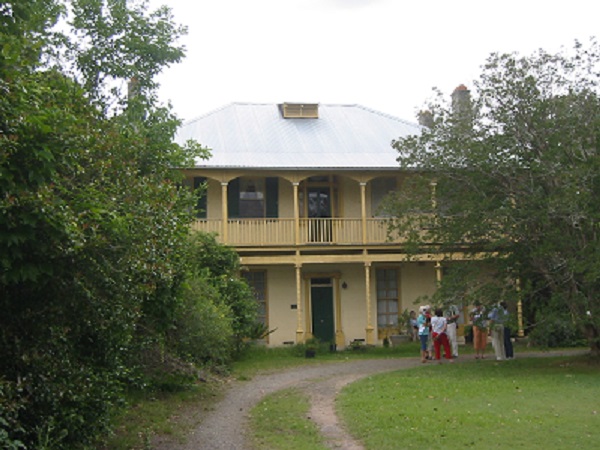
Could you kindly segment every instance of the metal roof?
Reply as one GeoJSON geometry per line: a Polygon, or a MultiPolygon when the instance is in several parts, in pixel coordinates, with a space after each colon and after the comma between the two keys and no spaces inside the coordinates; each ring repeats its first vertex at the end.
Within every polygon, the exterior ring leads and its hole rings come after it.
{"type": "Polygon", "coordinates": [[[420,133],[420,126],[359,105],[319,104],[319,119],[284,119],[278,104],[233,103],[183,124],[176,135],[176,141],[181,144],[191,138],[210,150],[212,155],[209,160],[196,160],[196,167],[269,169],[274,168],[297,169],[335,168],[358,169],[385,169],[398,168],[397,151],[391,147],[391,140],[420,133]]]}

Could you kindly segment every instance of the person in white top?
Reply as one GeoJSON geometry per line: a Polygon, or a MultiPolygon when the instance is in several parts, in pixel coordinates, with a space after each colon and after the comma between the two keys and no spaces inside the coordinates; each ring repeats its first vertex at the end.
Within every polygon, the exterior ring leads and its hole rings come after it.
{"type": "Polygon", "coordinates": [[[492,345],[495,352],[496,359],[500,361],[506,359],[504,344],[504,320],[505,318],[504,309],[498,305],[492,309],[488,316],[489,322],[489,327],[492,338],[492,345]]]}
{"type": "Polygon", "coordinates": [[[443,311],[440,307],[435,310],[435,316],[431,317],[432,336],[436,360],[441,363],[441,359],[440,350],[443,345],[445,353],[445,358],[449,360],[449,362],[453,362],[452,353],[451,355],[450,345],[446,331],[447,329],[447,320],[443,315],[443,311]]]}
{"type": "Polygon", "coordinates": [[[459,308],[455,305],[449,305],[445,312],[445,316],[447,320],[447,334],[451,347],[453,359],[454,358],[458,357],[458,352],[457,329],[458,321],[460,317],[460,312],[459,308]]]}

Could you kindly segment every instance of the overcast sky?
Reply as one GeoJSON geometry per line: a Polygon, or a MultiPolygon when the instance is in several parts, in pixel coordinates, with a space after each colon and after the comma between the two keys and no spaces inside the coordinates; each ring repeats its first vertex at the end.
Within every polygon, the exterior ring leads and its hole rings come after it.
{"type": "Polygon", "coordinates": [[[188,51],[184,62],[167,69],[159,78],[161,99],[171,101],[178,116],[187,121],[233,102],[279,103],[290,102],[357,104],[411,121],[436,87],[449,95],[461,82],[469,87],[491,52],[517,52],[525,56],[540,48],[555,53],[562,46],[571,47],[576,39],[586,42],[600,29],[600,1],[596,0],[486,0],[151,0],[152,5],[167,4],[173,11],[176,21],[187,26],[190,33],[182,40],[188,51]]]}

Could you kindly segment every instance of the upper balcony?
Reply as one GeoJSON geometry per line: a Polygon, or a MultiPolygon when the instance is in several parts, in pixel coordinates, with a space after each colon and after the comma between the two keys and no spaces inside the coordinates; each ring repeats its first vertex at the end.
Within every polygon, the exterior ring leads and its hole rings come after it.
{"type": "Polygon", "coordinates": [[[286,219],[270,218],[230,219],[225,222],[221,220],[201,219],[196,221],[193,226],[195,231],[212,232],[217,233],[221,242],[237,247],[261,247],[327,245],[359,246],[398,243],[403,241],[399,238],[389,238],[387,228],[387,220],[383,218],[315,218],[286,219]]]}

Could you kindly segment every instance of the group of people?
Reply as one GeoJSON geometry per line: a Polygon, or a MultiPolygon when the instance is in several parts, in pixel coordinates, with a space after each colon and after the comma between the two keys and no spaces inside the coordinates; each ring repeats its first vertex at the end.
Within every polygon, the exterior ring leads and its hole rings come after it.
{"type": "Polygon", "coordinates": [[[495,354],[496,360],[514,359],[514,352],[511,337],[511,331],[508,325],[509,313],[506,302],[501,302],[496,306],[486,316],[486,311],[484,306],[480,302],[476,302],[475,307],[471,312],[471,319],[473,327],[473,342],[476,359],[485,359],[485,350],[487,346],[488,335],[492,337],[492,345],[495,354]]]}
{"type": "MultiPolygon", "coordinates": [[[[436,308],[432,315],[430,306],[426,305],[419,308],[419,315],[411,311],[411,326],[420,342],[421,354],[421,361],[424,363],[432,359],[434,354],[437,361],[441,363],[441,350],[444,349],[444,358],[453,363],[458,354],[457,327],[461,312],[457,306],[451,304],[445,308],[436,308]]],[[[485,352],[488,336],[492,336],[492,344],[497,360],[510,359],[514,357],[510,331],[508,324],[509,313],[505,302],[501,302],[486,315],[485,309],[481,303],[475,302],[475,308],[471,311],[470,316],[473,332],[473,342],[476,359],[485,359],[485,352]]]]}
{"type": "Polygon", "coordinates": [[[419,308],[419,315],[416,320],[417,331],[421,348],[421,360],[424,364],[427,360],[433,359],[432,354],[432,348],[436,361],[441,362],[441,350],[443,347],[445,358],[450,362],[454,362],[454,358],[458,357],[457,326],[457,321],[460,316],[460,311],[454,306],[448,307],[445,312],[442,308],[436,308],[433,316],[431,313],[431,307],[428,305],[419,308]]]}

